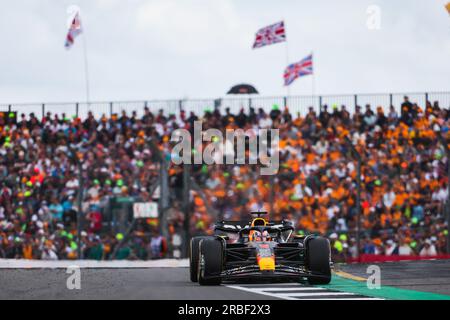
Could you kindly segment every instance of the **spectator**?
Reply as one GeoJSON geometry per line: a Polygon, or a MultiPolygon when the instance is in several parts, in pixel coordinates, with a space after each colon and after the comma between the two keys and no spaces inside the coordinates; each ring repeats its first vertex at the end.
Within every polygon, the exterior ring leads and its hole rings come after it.
{"type": "Polygon", "coordinates": [[[390,239],[386,241],[386,245],[385,252],[387,256],[395,255],[399,255],[399,248],[394,242],[392,239],[390,239]]]}
{"type": "MultiPolygon", "coordinates": [[[[118,248],[116,234],[102,228],[111,197],[141,197],[147,201],[158,196],[148,194],[152,184],[158,176],[159,168],[155,154],[148,144],[151,139],[164,154],[170,154],[170,136],[175,127],[192,131],[193,121],[202,120],[205,128],[250,130],[256,138],[259,127],[280,129],[280,170],[275,177],[258,176],[258,166],[232,165],[193,166],[192,177],[203,194],[192,190],[190,208],[192,213],[190,221],[184,221],[184,214],[174,213],[169,222],[170,244],[177,248],[177,236],[188,225],[191,235],[209,235],[214,221],[210,213],[214,209],[222,219],[245,220],[252,208],[269,208],[273,220],[290,219],[299,230],[326,235],[339,234],[337,240],[333,235],[333,251],[341,257],[357,255],[355,240],[341,240],[341,234],[354,234],[356,226],[356,167],[347,155],[348,149],[343,138],[348,135],[362,156],[362,214],[360,222],[364,232],[361,252],[369,254],[394,254],[391,242],[398,243],[399,255],[408,255],[418,249],[420,254],[446,253],[446,237],[445,204],[448,198],[446,169],[448,160],[437,139],[437,134],[449,134],[449,110],[428,102],[424,110],[405,98],[400,119],[394,107],[390,107],[387,118],[382,107],[373,112],[369,104],[363,113],[358,105],[352,115],[342,106],[335,105],[331,114],[325,106],[318,117],[313,107],[305,114],[292,114],[288,108],[273,107],[269,114],[260,107],[257,112],[241,110],[236,116],[229,107],[224,113],[217,109],[200,114],[181,112],[176,115],[167,115],[161,110],[154,114],[147,107],[141,116],[125,112],[97,118],[91,113],[82,119],[48,113],[40,120],[33,114],[20,116],[18,122],[5,113],[0,113],[0,251],[2,257],[56,259],[77,258],[77,199],[81,186],[84,190],[81,213],[83,225],[81,244],[82,258],[103,259],[110,258],[115,250],[120,258],[146,258],[167,256],[167,245],[159,233],[151,237],[155,221],[144,221],[142,227],[118,248]],[[78,180],[80,175],[77,159],[82,155],[83,185],[78,180]],[[421,246],[421,241],[424,237],[432,241],[421,246]]],[[[169,169],[171,189],[182,188],[182,169],[171,164],[169,169]]],[[[170,196],[172,200],[183,193],[176,190],[170,196]]]]}
{"type": "Polygon", "coordinates": [[[410,256],[414,253],[410,246],[402,239],[401,238],[399,245],[398,254],[401,256],[410,256]]]}
{"type": "Polygon", "coordinates": [[[151,239],[150,245],[151,251],[151,255],[152,259],[160,259],[164,257],[166,253],[167,246],[166,241],[161,235],[156,232],[154,232],[151,239]]]}
{"type": "Polygon", "coordinates": [[[53,197],[51,201],[51,203],[49,207],[49,211],[51,214],[53,220],[57,222],[61,222],[63,219],[64,208],[63,207],[56,197],[53,197]]]}
{"type": "Polygon", "coordinates": [[[430,239],[426,239],[422,249],[420,252],[420,256],[422,257],[426,257],[435,256],[437,255],[436,247],[435,246],[431,241],[430,239]]]}

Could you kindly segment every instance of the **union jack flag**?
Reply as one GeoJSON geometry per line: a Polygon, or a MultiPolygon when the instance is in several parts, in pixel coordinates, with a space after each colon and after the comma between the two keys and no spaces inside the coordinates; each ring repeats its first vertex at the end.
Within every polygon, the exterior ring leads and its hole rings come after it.
{"type": "Polygon", "coordinates": [[[69,28],[68,35],[67,33],[65,45],[66,49],[70,49],[73,45],[76,37],[82,33],[81,18],[80,20],[79,13],[76,13],[69,28]]]}
{"type": "Polygon", "coordinates": [[[257,33],[255,42],[252,49],[259,48],[264,47],[264,46],[282,42],[286,41],[286,35],[285,30],[284,21],[277,23],[261,29],[257,33]]]}
{"type": "Polygon", "coordinates": [[[289,65],[286,69],[284,75],[285,82],[285,86],[289,86],[291,84],[298,78],[303,76],[312,75],[313,73],[313,56],[311,53],[311,55],[300,61],[300,62],[289,65]]]}

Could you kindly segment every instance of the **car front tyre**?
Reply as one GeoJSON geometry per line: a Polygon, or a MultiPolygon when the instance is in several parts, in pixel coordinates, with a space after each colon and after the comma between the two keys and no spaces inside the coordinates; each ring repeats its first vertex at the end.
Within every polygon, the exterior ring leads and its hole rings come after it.
{"type": "Polygon", "coordinates": [[[221,241],[217,239],[202,239],[200,242],[200,253],[199,258],[198,277],[198,281],[200,285],[205,286],[216,286],[220,285],[222,280],[221,275],[223,268],[223,245],[221,241]]]}
{"type": "Polygon", "coordinates": [[[306,265],[309,271],[316,274],[308,277],[308,283],[314,285],[325,285],[330,283],[331,281],[330,253],[331,255],[330,243],[328,239],[322,237],[319,237],[308,240],[306,243],[306,265]]]}
{"type": "Polygon", "coordinates": [[[198,282],[198,276],[199,254],[199,248],[201,240],[205,239],[207,237],[195,237],[191,239],[189,249],[189,253],[190,275],[190,279],[193,283],[198,282]]]}

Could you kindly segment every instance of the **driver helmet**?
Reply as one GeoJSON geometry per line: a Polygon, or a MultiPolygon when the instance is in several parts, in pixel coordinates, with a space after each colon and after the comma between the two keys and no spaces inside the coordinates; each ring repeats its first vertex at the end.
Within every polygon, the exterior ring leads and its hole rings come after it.
{"type": "Polygon", "coordinates": [[[253,242],[258,242],[262,241],[262,235],[260,231],[255,230],[255,231],[252,232],[249,237],[250,238],[249,240],[253,242]]]}

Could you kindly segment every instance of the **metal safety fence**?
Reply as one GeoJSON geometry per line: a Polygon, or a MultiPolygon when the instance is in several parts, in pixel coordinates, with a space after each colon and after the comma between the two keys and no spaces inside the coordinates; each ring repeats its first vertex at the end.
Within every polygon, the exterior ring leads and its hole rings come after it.
{"type": "Polygon", "coordinates": [[[138,101],[95,102],[85,103],[28,103],[0,104],[0,112],[15,111],[20,115],[34,113],[37,117],[46,115],[48,113],[61,115],[69,118],[75,116],[85,118],[90,111],[95,117],[110,116],[124,111],[129,114],[135,112],[138,117],[143,115],[145,107],[154,113],[162,110],[166,114],[175,114],[182,109],[188,113],[193,112],[199,115],[205,111],[217,108],[224,110],[229,108],[231,113],[237,113],[242,109],[247,112],[250,107],[270,111],[274,106],[283,107],[287,106],[293,114],[305,115],[311,106],[317,113],[326,105],[331,108],[345,106],[350,113],[354,112],[357,105],[363,107],[368,104],[375,108],[379,106],[383,107],[386,113],[392,105],[398,113],[406,95],[412,103],[416,103],[421,107],[425,107],[427,100],[431,103],[438,101],[441,108],[450,108],[450,91],[444,92],[398,93],[331,95],[307,96],[278,96],[272,97],[250,96],[229,97],[213,99],[158,100],[138,101]]]}

